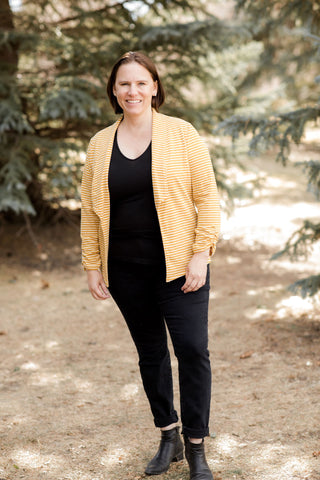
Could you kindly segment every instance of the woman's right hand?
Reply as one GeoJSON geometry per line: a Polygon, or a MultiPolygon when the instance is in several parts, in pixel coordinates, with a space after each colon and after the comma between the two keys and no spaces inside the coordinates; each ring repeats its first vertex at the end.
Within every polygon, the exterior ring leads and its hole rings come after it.
{"type": "Polygon", "coordinates": [[[99,270],[87,270],[87,280],[89,289],[94,299],[99,300],[104,300],[111,297],[111,296],[105,284],[102,274],[99,270]]]}

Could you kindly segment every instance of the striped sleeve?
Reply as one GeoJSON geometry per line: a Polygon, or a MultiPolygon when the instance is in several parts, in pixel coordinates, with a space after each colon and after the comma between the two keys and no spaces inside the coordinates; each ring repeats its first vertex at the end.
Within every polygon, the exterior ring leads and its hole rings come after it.
{"type": "Polygon", "coordinates": [[[99,219],[93,209],[92,198],[92,186],[93,170],[92,166],[94,154],[94,137],[90,142],[88,147],[86,160],[82,177],[81,192],[81,200],[82,204],[81,209],[81,229],[82,251],[82,264],[85,270],[98,270],[101,266],[101,261],[99,243],[99,219]]]}
{"type": "Polygon", "coordinates": [[[220,231],[220,208],[218,192],[211,160],[208,149],[200,136],[194,127],[188,123],[187,137],[186,142],[191,175],[192,187],[192,195],[197,211],[197,223],[195,233],[195,240],[192,247],[194,253],[201,252],[209,248],[210,255],[214,254],[220,231]]]}

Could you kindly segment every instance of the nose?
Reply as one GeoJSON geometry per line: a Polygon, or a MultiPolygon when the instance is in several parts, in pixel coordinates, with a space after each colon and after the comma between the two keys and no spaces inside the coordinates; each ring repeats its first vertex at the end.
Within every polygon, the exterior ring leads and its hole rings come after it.
{"type": "Polygon", "coordinates": [[[135,85],[133,84],[131,84],[129,88],[129,95],[133,96],[136,93],[137,89],[135,85]]]}

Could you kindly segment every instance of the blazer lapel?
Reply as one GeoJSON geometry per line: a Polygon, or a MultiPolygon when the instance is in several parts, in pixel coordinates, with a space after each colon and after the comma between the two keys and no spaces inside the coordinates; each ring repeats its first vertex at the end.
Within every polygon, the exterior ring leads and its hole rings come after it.
{"type": "Polygon", "coordinates": [[[105,223],[106,213],[110,211],[110,198],[108,184],[108,176],[110,163],[112,152],[115,133],[122,118],[120,118],[105,131],[105,136],[102,140],[105,146],[105,153],[101,155],[100,160],[96,166],[96,185],[97,197],[101,201],[97,202],[95,211],[100,218],[103,226],[106,227],[105,223]]]}
{"type": "Polygon", "coordinates": [[[169,153],[168,146],[168,140],[165,117],[157,112],[153,108],[152,131],[152,178],[155,203],[156,207],[158,207],[165,201],[168,196],[168,188],[166,170],[166,164],[169,153]]]}

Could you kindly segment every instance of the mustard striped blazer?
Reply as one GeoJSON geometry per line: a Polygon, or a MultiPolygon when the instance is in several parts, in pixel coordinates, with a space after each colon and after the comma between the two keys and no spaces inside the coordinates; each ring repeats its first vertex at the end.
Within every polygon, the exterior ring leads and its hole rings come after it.
{"type": "MultiPolygon", "coordinates": [[[[213,169],[208,150],[194,127],[184,120],[164,115],[153,110],[152,137],[152,176],[155,204],[159,220],[165,255],[166,269],[166,282],[185,275],[187,265],[194,253],[210,249],[210,256],[214,253],[220,227],[220,218],[219,199],[213,169]]],[[[122,118],[115,123],[99,132],[90,140],[83,174],[81,190],[82,206],[81,227],[82,249],[82,264],[87,271],[101,269],[105,282],[108,287],[108,270],[107,266],[110,210],[110,200],[108,188],[108,174],[115,132],[122,118]]]]}

